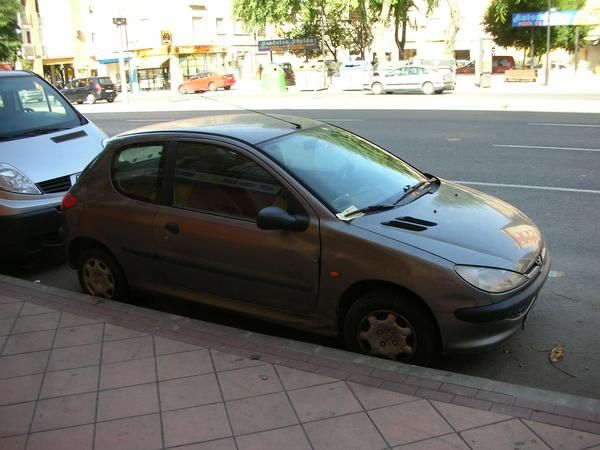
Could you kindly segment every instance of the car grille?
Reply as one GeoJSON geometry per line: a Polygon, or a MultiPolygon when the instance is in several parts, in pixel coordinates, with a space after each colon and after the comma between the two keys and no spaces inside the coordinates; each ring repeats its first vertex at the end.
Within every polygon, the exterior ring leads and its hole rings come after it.
{"type": "Polygon", "coordinates": [[[38,188],[42,191],[43,194],[55,193],[64,192],[68,191],[71,187],[71,181],[70,176],[64,176],[62,177],[44,181],[37,184],[38,188]]]}

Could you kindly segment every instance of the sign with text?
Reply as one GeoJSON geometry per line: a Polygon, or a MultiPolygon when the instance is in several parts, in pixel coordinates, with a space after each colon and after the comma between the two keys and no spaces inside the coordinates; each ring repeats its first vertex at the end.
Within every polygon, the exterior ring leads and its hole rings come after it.
{"type": "Polygon", "coordinates": [[[595,9],[573,10],[556,11],[528,12],[512,13],[512,27],[532,27],[539,26],[543,27],[547,26],[572,25],[595,25],[600,24],[600,7],[595,9]]]}
{"type": "Polygon", "coordinates": [[[306,38],[293,38],[285,39],[263,40],[258,41],[258,51],[283,50],[319,49],[319,40],[315,37],[308,37],[306,38]]]}

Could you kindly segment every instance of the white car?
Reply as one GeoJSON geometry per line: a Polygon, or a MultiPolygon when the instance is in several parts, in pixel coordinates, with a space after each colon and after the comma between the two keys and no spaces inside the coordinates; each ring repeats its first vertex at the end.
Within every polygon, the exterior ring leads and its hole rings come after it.
{"type": "Polygon", "coordinates": [[[23,259],[44,247],[60,245],[61,240],[59,231],[62,225],[61,201],[64,195],[75,182],[79,174],[102,149],[104,140],[107,136],[73,107],[53,86],[34,73],[25,71],[1,71],[0,76],[0,247],[2,251],[0,262],[11,262],[23,259]]]}
{"type": "Polygon", "coordinates": [[[363,83],[363,89],[369,90],[375,94],[379,94],[393,92],[422,92],[425,94],[440,94],[445,90],[453,89],[453,82],[450,73],[444,73],[432,67],[413,65],[398,68],[387,72],[372,76],[367,83],[363,83]]]}

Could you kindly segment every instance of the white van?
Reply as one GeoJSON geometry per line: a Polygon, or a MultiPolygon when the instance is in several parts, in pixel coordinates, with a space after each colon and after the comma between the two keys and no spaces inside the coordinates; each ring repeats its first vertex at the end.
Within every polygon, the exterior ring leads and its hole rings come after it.
{"type": "Polygon", "coordinates": [[[74,108],[53,86],[34,73],[25,71],[0,71],[0,249],[0,262],[14,261],[22,259],[46,246],[61,245],[60,229],[62,225],[61,201],[64,195],[75,182],[79,174],[102,149],[104,140],[107,136],[74,108]]]}

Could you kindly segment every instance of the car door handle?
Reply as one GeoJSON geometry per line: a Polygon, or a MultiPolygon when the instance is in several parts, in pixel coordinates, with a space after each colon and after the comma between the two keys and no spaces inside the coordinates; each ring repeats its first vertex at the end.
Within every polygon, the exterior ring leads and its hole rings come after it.
{"type": "Polygon", "coordinates": [[[177,223],[171,222],[169,222],[165,224],[165,229],[170,233],[175,235],[179,233],[179,227],[177,223]]]}

